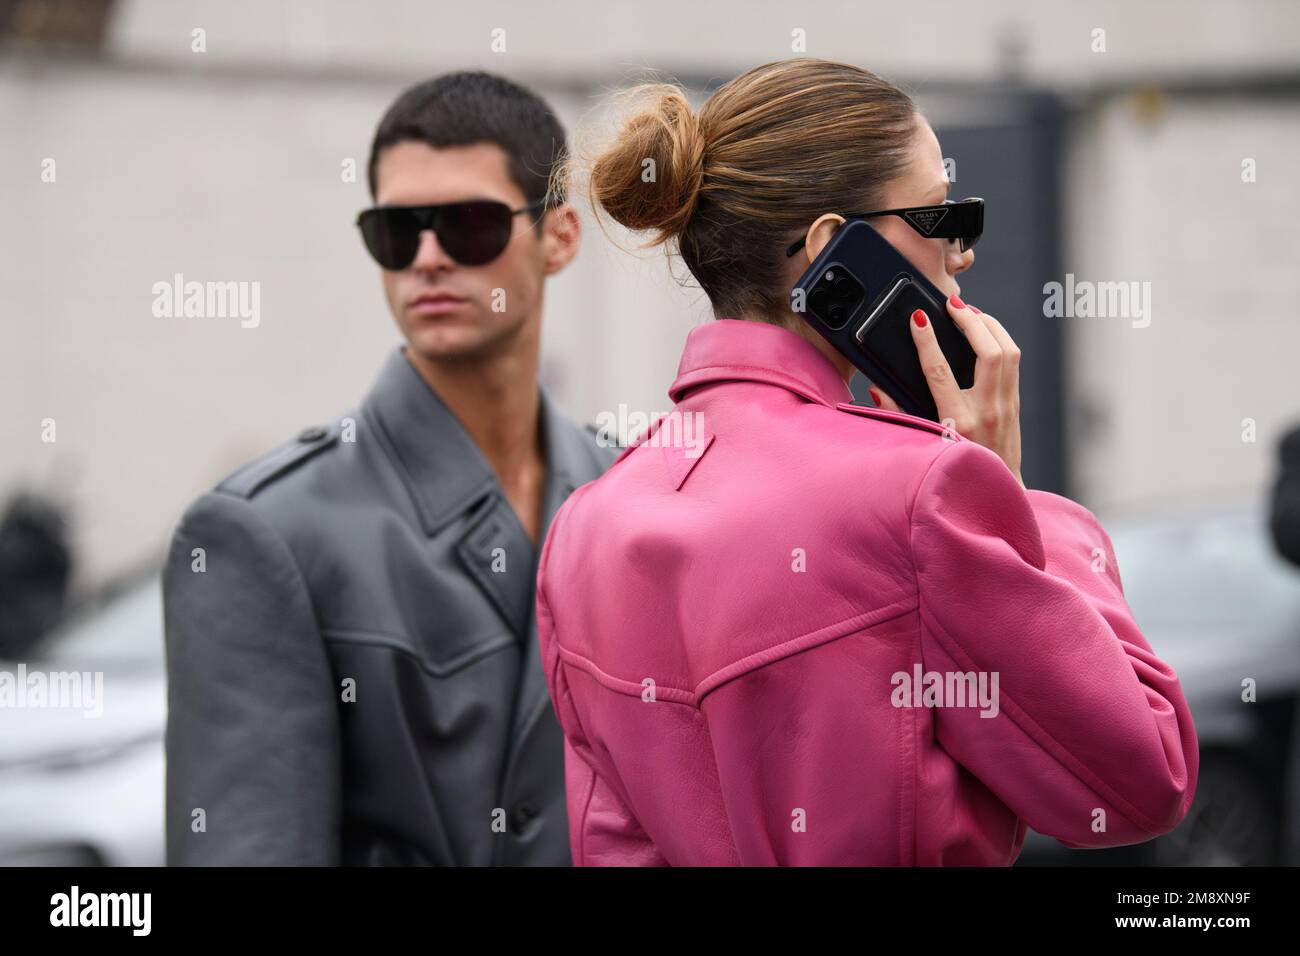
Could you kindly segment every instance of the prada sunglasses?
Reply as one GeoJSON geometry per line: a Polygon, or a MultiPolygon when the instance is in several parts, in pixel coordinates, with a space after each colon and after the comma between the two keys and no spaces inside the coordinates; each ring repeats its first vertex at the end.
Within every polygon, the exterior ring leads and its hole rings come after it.
{"type": "MultiPolygon", "coordinates": [[[[844,215],[846,220],[867,219],[889,215],[899,216],[919,234],[927,238],[941,238],[959,241],[962,253],[974,246],[982,234],[984,214],[984,199],[973,197],[959,201],[946,201],[940,204],[882,210],[844,215]]],[[[786,255],[790,258],[805,245],[805,238],[801,238],[788,247],[786,255]]]]}
{"type": "Polygon", "coordinates": [[[513,210],[502,201],[478,200],[432,205],[406,206],[377,206],[361,211],[356,221],[368,252],[383,269],[396,271],[408,267],[417,255],[423,230],[432,230],[442,248],[457,262],[464,265],[483,265],[500,256],[510,241],[514,216],[546,207],[551,197],[546,196],[513,210]]]}

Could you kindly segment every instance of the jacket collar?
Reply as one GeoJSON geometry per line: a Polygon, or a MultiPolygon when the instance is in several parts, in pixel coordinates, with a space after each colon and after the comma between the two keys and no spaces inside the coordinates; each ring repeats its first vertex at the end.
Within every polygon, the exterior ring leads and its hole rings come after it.
{"type": "Polygon", "coordinates": [[[669,390],[669,398],[675,403],[690,389],[706,383],[728,380],[763,382],[785,388],[811,401],[833,407],[838,403],[853,401],[853,394],[832,362],[807,340],[790,330],[764,322],[718,318],[692,329],[688,335],[676,378],[669,390]]]}
{"type": "MultiPolygon", "coordinates": [[[[405,357],[404,346],[391,351],[364,404],[372,412],[406,482],[426,534],[431,535],[486,496],[501,493],[497,478],[486,458],[461,423],[405,357]]],[[[548,525],[556,498],[561,502],[577,486],[597,476],[598,470],[588,474],[582,463],[591,461],[580,430],[564,416],[544,387],[540,387],[540,421],[547,473],[543,520],[548,525]]]]}

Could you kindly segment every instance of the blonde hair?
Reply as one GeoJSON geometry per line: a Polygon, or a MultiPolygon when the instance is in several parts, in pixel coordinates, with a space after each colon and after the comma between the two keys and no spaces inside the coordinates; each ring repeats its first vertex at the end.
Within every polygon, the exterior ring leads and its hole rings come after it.
{"type": "Polygon", "coordinates": [[[899,88],[864,68],[813,58],[795,58],[758,66],[720,87],[696,112],[678,85],[660,82],[640,84],[623,94],[643,103],[624,123],[615,140],[591,159],[575,152],[555,171],[560,183],[585,174],[591,206],[631,230],[655,232],[648,244],[675,246],[719,317],[752,318],[787,325],[795,321],[781,277],[786,267],[785,247],[823,213],[860,211],[877,205],[887,183],[901,173],[909,160],[918,112],[913,100],[899,88]]]}

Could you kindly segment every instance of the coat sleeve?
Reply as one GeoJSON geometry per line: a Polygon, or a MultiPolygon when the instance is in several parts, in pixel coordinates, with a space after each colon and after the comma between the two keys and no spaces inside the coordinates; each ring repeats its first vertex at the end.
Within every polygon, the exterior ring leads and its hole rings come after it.
{"type": "Polygon", "coordinates": [[[1191,714],[1175,672],[1157,656],[1140,631],[1125,600],[1111,540],[1092,514],[1076,502],[1047,492],[1023,490],[996,454],[972,442],[959,441],[940,452],[922,481],[913,505],[911,534],[918,579],[923,664],[927,670],[998,674],[999,711],[990,719],[973,708],[935,708],[937,742],[1035,830],[1073,848],[1131,845],[1168,832],[1183,818],[1194,796],[1198,768],[1198,745],[1191,714]]]}
{"type": "Polygon", "coordinates": [[[576,495],[570,497],[554,517],[539,561],[536,597],[538,637],[543,669],[552,705],[564,734],[564,758],[566,794],[572,862],[573,866],[667,866],[668,862],[614,788],[600,773],[574,708],[558,650],[555,623],[546,594],[546,570],[552,544],[557,537],[562,513],[575,501],[576,495]]]}
{"type": "Polygon", "coordinates": [[[340,748],[336,689],[305,584],[284,541],[258,517],[245,499],[213,491],[191,505],[174,535],[164,573],[164,608],[169,705],[166,735],[166,832],[168,865],[338,865],[340,856],[340,748]]]}

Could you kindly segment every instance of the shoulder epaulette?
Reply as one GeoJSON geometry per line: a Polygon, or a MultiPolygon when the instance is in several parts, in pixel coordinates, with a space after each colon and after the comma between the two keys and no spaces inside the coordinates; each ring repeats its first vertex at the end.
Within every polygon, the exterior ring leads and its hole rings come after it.
{"type": "Polygon", "coordinates": [[[836,405],[838,410],[930,432],[952,441],[962,440],[962,436],[955,430],[928,419],[876,407],[859,405],[847,402],[841,402],[836,405]]]}
{"type": "Polygon", "coordinates": [[[321,450],[330,446],[338,440],[340,432],[336,425],[326,426],[312,426],[303,430],[295,439],[284,444],[241,467],[223,480],[217,486],[217,490],[246,498],[250,497],[267,484],[292,470],[321,450]]]}

